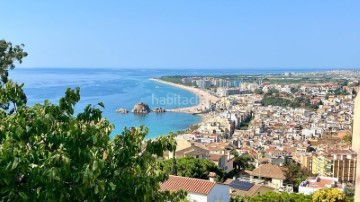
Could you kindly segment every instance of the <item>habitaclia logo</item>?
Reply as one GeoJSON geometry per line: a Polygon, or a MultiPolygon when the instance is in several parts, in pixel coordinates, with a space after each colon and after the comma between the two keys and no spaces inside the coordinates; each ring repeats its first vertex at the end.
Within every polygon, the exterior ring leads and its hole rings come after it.
{"type": "Polygon", "coordinates": [[[197,105],[199,102],[199,98],[197,97],[190,97],[192,98],[187,97],[183,97],[177,94],[168,94],[165,96],[161,96],[159,97],[153,94],[152,95],[152,105],[169,106],[177,106],[177,107],[197,105]]]}

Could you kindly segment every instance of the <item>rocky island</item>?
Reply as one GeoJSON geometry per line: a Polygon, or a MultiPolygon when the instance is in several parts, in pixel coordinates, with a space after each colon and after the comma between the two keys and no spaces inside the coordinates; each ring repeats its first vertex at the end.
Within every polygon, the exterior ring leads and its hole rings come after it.
{"type": "Polygon", "coordinates": [[[141,102],[137,104],[133,107],[133,108],[131,112],[137,114],[145,114],[150,112],[151,111],[148,105],[142,102],[141,102]]]}
{"type": "Polygon", "coordinates": [[[123,108],[118,108],[120,109],[116,109],[115,111],[122,114],[127,114],[128,112],[128,110],[123,108]]]}
{"type": "Polygon", "coordinates": [[[163,108],[159,107],[152,110],[157,113],[162,113],[167,111],[163,108]]]}

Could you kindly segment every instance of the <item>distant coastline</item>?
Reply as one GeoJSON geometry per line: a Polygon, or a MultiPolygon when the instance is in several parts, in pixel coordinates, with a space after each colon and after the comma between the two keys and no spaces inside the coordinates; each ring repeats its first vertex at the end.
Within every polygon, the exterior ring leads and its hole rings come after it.
{"type": "Polygon", "coordinates": [[[206,105],[208,102],[215,103],[218,99],[217,97],[203,90],[196,88],[179,84],[174,83],[161,80],[162,79],[151,78],[150,80],[167,85],[168,85],[185,90],[195,94],[199,99],[199,103],[197,105],[188,107],[184,107],[167,109],[165,110],[173,112],[192,113],[198,113],[200,112],[202,107],[206,105]]]}

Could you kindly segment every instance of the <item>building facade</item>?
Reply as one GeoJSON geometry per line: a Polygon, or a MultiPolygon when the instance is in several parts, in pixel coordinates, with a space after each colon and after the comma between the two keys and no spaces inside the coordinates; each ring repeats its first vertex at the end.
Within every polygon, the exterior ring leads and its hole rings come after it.
{"type": "MultiPolygon", "coordinates": [[[[354,117],[353,126],[354,126],[352,138],[352,150],[353,150],[359,154],[360,154],[360,95],[357,95],[356,99],[355,100],[354,117]]],[[[355,191],[355,202],[360,202],[360,161],[357,161],[356,164],[357,165],[356,172],[358,174],[356,177],[355,184],[356,182],[355,191]]]]}
{"type": "Polygon", "coordinates": [[[356,158],[356,154],[336,154],[338,155],[334,155],[333,166],[333,172],[332,177],[335,177],[339,179],[339,182],[346,183],[350,183],[354,184],[355,183],[356,169],[356,164],[357,162],[356,158]]]}

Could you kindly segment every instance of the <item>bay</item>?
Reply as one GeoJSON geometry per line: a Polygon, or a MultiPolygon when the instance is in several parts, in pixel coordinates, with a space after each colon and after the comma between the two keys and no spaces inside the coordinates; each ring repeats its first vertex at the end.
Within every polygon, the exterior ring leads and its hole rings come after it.
{"type": "MultiPolygon", "coordinates": [[[[151,113],[146,115],[120,114],[114,111],[118,108],[125,108],[130,111],[135,104],[141,102],[147,103],[152,108],[159,107],[168,108],[192,106],[198,103],[196,95],[184,90],[158,83],[148,79],[165,75],[218,75],[241,74],[261,74],[282,73],[289,70],[283,69],[200,69],[196,70],[192,69],[149,69],[107,68],[18,68],[10,72],[10,78],[20,83],[25,82],[24,89],[28,98],[28,105],[32,105],[35,103],[41,103],[47,99],[53,103],[58,103],[58,100],[64,95],[66,88],[73,88],[80,87],[81,99],[75,108],[76,113],[82,111],[87,104],[95,105],[99,102],[105,103],[104,116],[116,126],[111,135],[121,134],[124,127],[136,127],[142,124],[149,128],[149,133],[146,138],[154,138],[158,136],[185,129],[191,125],[202,121],[200,116],[183,113],[166,112],[161,114],[151,113]]],[[[290,70],[293,72],[305,71],[302,69],[298,70],[290,70]]]]}

